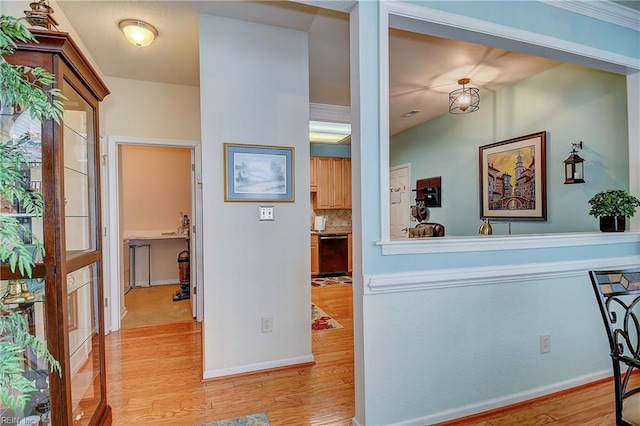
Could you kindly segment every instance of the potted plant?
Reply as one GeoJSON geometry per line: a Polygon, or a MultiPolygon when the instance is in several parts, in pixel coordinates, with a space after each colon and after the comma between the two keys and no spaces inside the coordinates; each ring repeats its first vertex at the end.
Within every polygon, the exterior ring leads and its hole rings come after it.
{"type": "MultiPolygon", "coordinates": [[[[63,112],[62,93],[56,88],[42,89],[55,81],[53,75],[38,67],[34,68],[9,64],[5,58],[16,50],[16,42],[37,42],[29,30],[13,17],[0,15],[0,113],[5,114],[19,109],[29,113],[34,120],[51,119],[59,122],[63,112]]],[[[24,375],[25,350],[30,349],[49,364],[51,371],[60,371],[60,365],[49,352],[45,343],[36,339],[28,330],[28,324],[18,305],[9,306],[0,301],[0,403],[12,409],[23,408],[35,389],[33,381],[24,375]]],[[[0,141],[0,199],[12,205],[20,204],[27,215],[42,216],[44,205],[42,195],[25,184],[22,169],[28,165],[22,140],[0,141]]],[[[31,235],[36,250],[30,249],[24,241],[24,236],[31,232],[13,216],[0,213],[0,261],[9,265],[12,272],[18,271],[22,277],[31,277],[37,256],[44,256],[44,247],[38,239],[31,235]]]]}
{"type": "Polygon", "coordinates": [[[610,189],[596,194],[587,202],[591,205],[589,215],[599,218],[600,222],[600,230],[604,232],[624,232],[626,225],[626,217],[631,217],[635,215],[637,207],[640,206],[640,200],[625,190],[616,190],[610,189]]]}

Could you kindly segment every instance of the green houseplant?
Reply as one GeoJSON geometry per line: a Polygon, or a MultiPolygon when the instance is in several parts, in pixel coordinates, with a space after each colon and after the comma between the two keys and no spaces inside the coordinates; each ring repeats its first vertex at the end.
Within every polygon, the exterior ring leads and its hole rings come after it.
{"type": "Polygon", "coordinates": [[[612,189],[596,193],[588,202],[590,206],[589,215],[599,218],[600,222],[600,230],[604,232],[624,232],[626,224],[626,217],[631,217],[635,215],[638,206],[640,206],[640,200],[625,190],[615,190],[612,189]]]}
{"type": "MultiPolygon", "coordinates": [[[[42,89],[55,83],[54,76],[42,69],[9,64],[5,58],[16,50],[16,42],[37,42],[31,33],[16,18],[2,15],[0,19],[0,111],[4,112],[22,109],[34,119],[51,119],[59,122],[63,113],[62,93],[56,88],[42,89]]],[[[19,307],[5,305],[0,300],[0,403],[12,409],[25,406],[35,388],[33,382],[24,375],[25,350],[29,349],[48,363],[51,370],[60,373],[60,365],[49,352],[45,343],[29,333],[27,322],[19,307]]],[[[42,195],[25,184],[21,170],[28,165],[22,140],[0,141],[0,198],[13,205],[20,204],[27,215],[41,217],[44,207],[42,195]]],[[[12,215],[0,214],[0,261],[9,265],[13,273],[17,268],[21,276],[31,278],[36,256],[44,256],[44,245],[12,215]],[[30,235],[37,250],[30,250],[24,242],[24,235],[30,235]]]]}

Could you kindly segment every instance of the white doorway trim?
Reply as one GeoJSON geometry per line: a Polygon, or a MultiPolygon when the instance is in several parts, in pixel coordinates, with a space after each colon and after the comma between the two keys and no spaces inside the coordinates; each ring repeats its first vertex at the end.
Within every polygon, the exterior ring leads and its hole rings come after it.
{"type": "Polygon", "coordinates": [[[119,219],[120,203],[120,191],[119,186],[120,172],[118,157],[118,148],[123,145],[170,147],[191,149],[195,167],[194,173],[195,183],[192,187],[193,237],[195,241],[195,256],[192,256],[195,268],[195,301],[196,320],[201,322],[203,318],[203,288],[202,233],[202,225],[201,146],[200,141],[142,138],[122,136],[108,136],[107,145],[108,178],[107,182],[108,188],[108,198],[103,201],[103,213],[108,216],[108,228],[107,226],[109,261],[108,268],[110,279],[106,282],[104,292],[108,295],[110,302],[108,308],[111,320],[106,329],[110,331],[118,331],[121,326],[121,313],[120,270],[122,266],[120,261],[122,245],[119,219]]]}

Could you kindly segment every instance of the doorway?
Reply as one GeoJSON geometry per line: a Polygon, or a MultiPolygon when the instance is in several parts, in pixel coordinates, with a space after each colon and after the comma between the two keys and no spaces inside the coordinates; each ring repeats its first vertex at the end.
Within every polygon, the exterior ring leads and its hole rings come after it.
{"type": "MultiPolygon", "coordinates": [[[[200,144],[196,141],[152,140],[136,138],[108,137],[107,177],[102,180],[108,187],[108,200],[103,206],[108,238],[109,254],[109,274],[111,278],[105,286],[110,317],[106,325],[109,332],[119,330],[123,324],[122,319],[126,312],[125,294],[133,290],[143,290],[168,284],[177,285],[178,264],[175,254],[177,247],[189,253],[190,281],[187,285],[190,316],[202,322],[202,300],[197,295],[202,293],[201,237],[197,231],[201,228],[200,144]],[[163,188],[124,188],[125,171],[127,152],[132,151],[134,160],[131,169],[133,174],[144,174],[145,167],[142,163],[146,155],[152,152],[168,154],[173,151],[187,157],[183,174],[189,175],[189,185],[181,191],[190,192],[179,196],[187,196],[190,213],[190,232],[188,236],[180,235],[181,212],[177,212],[168,219],[165,214],[175,213],[169,208],[165,208],[170,212],[161,214],[162,204],[150,213],[147,205],[142,205],[140,198],[148,191],[162,191],[159,196],[167,202],[173,194],[166,181],[163,188]],[[152,273],[154,265],[164,264],[165,271],[157,275],[152,273]],[[132,202],[136,211],[123,214],[123,207],[132,202]],[[135,258],[135,266],[130,262],[135,258]]],[[[172,291],[177,293],[177,286],[172,291]]]]}

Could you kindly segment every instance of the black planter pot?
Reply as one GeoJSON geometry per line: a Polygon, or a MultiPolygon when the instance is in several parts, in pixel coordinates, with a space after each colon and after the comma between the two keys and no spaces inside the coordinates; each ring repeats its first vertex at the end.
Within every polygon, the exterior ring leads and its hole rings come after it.
{"type": "Polygon", "coordinates": [[[600,230],[603,232],[624,232],[626,227],[626,216],[605,216],[599,218],[600,222],[600,230]]]}

